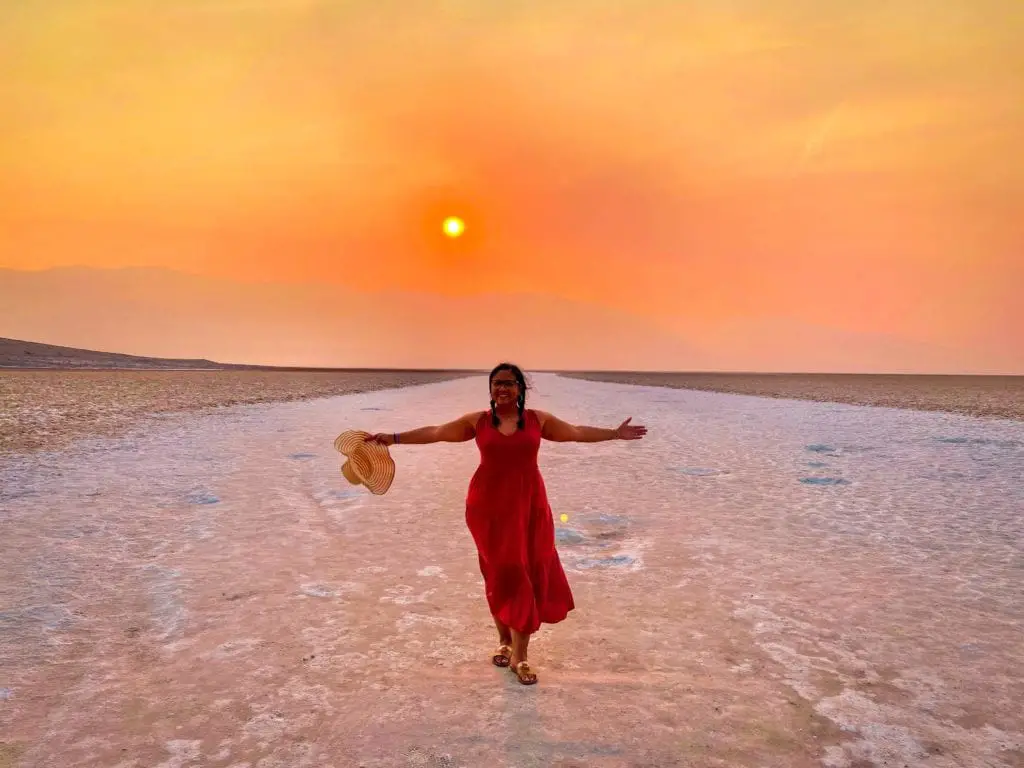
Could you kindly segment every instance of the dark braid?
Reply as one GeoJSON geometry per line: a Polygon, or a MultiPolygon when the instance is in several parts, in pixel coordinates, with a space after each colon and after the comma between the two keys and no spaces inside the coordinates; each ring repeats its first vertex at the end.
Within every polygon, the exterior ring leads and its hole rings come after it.
{"type": "MultiPolygon", "coordinates": [[[[517,400],[518,415],[517,424],[517,429],[525,429],[525,409],[526,393],[529,388],[522,370],[517,366],[510,363],[501,363],[492,370],[489,376],[489,384],[494,378],[496,374],[502,371],[509,371],[516,378],[520,391],[517,400]]],[[[500,425],[500,420],[496,411],[496,404],[493,398],[490,402],[491,410],[491,417],[492,425],[497,429],[500,425]]]]}

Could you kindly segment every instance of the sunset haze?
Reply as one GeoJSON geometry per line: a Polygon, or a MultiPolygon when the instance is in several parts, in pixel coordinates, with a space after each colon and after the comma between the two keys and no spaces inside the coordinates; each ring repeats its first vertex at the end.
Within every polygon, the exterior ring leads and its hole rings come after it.
{"type": "Polygon", "coordinates": [[[1024,373],[1024,3],[1017,0],[859,2],[661,0],[563,2],[230,0],[183,1],[54,0],[3,4],[0,16],[0,336],[122,352],[288,365],[481,367],[512,356],[526,367],[1024,373]],[[460,237],[445,235],[448,216],[466,223],[460,237]]]}

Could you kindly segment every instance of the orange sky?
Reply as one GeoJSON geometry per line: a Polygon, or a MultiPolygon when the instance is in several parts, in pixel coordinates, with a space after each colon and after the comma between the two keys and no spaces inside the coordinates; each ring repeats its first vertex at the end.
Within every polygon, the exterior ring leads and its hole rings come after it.
{"type": "MultiPolygon", "coordinates": [[[[50,0],[0,4],[0,268],[157,266],[237,281],[334,283],[366,291],[422,291],[460,297],[483,292],[541,294],[623,313],[684,340],[745,323],[808,324],[950,348],[950,370],[969,349],[980,368],[1024,373],[1024,141],[1024,4],[1018,0],[865,0],[855,3],[821,0],[586,0],[497,2],[481,0],[50,0]],[[441,220],[451,212],[465,217],[468,230],[459,242],[441,236],[441,220]]],[[[37,339],[62,343],[69,337],[58,323],[38,320],[37,339]]],[[[793,365],[822,365],[809,349],[793,365]]],[[[588,366],[567,347],[566,366],[588,366]]],[[[689,367],[666,353],[663,368],[689,367]]]]}

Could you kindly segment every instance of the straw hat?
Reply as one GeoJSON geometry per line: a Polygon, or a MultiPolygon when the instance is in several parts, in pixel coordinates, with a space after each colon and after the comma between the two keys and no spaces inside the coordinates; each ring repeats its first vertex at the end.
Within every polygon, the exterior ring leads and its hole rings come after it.
{"type": "Polygon", "coordinates": [[[353,485],[364,484],[374,495],[383,495],[391,487],[395,474],[395,465],[386,445],[370,441],[371,434],[360,431],[350,430],[339,435],[334,442],[334,447],[348,459],[341,467],[342,474],[353,485]]]}

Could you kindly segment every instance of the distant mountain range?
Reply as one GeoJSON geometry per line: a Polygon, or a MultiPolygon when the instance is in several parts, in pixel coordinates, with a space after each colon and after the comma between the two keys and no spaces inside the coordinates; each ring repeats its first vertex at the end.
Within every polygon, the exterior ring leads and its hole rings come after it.
{"type": "Polygon", "coordinates": [[[70,369],[93,370],[99,369],[120,370],[350,370],[356,369],[268,366],[222,363],[205,359],[178,359],[141,356],[46,344],[14,339],[0,338],[0,369],[70,369]]]}
{"type": "Polygon", "coordinates": [[[0,368],[32,368],[131,369],[222,369],[234,367],[204,359],[175,359],[148,357],[105,352],[39,343],[14,339],[0,338],[0,368]]]}

